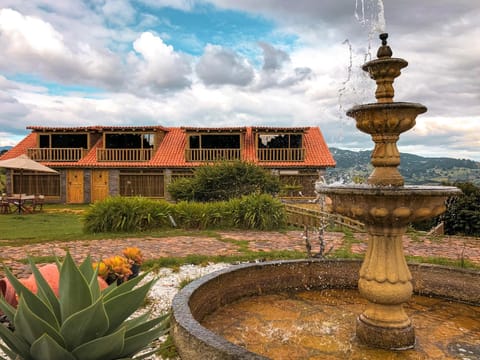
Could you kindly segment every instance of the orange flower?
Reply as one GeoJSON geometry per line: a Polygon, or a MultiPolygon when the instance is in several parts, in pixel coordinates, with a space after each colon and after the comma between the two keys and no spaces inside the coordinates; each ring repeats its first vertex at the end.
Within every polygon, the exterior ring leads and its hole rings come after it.
{"type": "Polygon", "coordinates": [[[113,256],[104,260],[103,261],[109,270],[109,275],[112,275],[118,278],[128,278],[132,273],[130,264],[126,258],[116,255],[118,256],[113,256]]]}
{"type": "Polygon", "coordinates": [[[143,260],[143,255],[138,247],[128,247],[123,250],[123,255],[130,261],[134,264],[138,264],[138,265],[142,264],[143,260]]]}
{"type": "Polygon", "coordinates": [[[109,270],[107,266],[103,261],[98,261],[100,262],[94,262],[93,261],[92,266],[95,271],[98,267],[98,275],[104,279],[105,279],[109,276],[108,275],[109,270]]]}

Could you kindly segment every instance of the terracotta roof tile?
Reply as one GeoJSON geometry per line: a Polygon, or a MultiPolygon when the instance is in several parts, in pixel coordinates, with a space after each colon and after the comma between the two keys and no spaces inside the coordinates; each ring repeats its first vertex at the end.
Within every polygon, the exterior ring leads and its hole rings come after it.
{"type": "Polygon", "coordinates": [[[183,127],[180,129],[182,129],[189,132],[244,132],[246,131],[246,127],[227,127],[229,128],[221,127],[183,127]]]}
{"type": "Polygon", "coordinates": [[[36,139],[36,134],[32,133],[28,135],[15,146],[7,152],[3,154],[0,158],[0,160],[5,160],[7,159],[14,158],[23,154],[26,154],[28,148],[36,147],[37,146],[36,139]]]}
{"type": "Polygon", "coordinates": [[[125,131],[123,130],[132,131],[138,130],[142,131],[157,130],[169,131],[165,127],[158,125],[133,126],[105,126],[93,125],[95,126],[73,127],[55,127],[33,126],[28,126],[27,129],[38,131],[99,131],[97,132],[114,130],[125,131]]]}
{"type": "MultiPolygon", "coordinates": [[[[165,132],[164,138],[150,161],[140,162],[99,162],[96,157],[97,149],[104,147],[102,138],[93,146],[84,158],[77,162],[41,162],[46,165],[54,168],[65,167],[138,168],[180,168],[195,167],[206,163],[203,162],[185,162],[186,132],[187,128],[171,127],[173,128],[162,128],[165,132]]],[[[316,127],[304,128],[280,128],[284,131],[290,129],[304,131],[304,145],[306,149],[305,161],[291,162],[260,162],[256,159],[255,142],[255,131],[265,131],[265,127],[245,127],[233,129],[245,129],[242,160],[253,162],[262,166],[276,168],[323,167],[335,167],[335,162],[325,142],[320,129],[316,127]]],[[[16,146],[1,157],[6,159],[27,153],[27,149],[36,146],[36,134],[32,132],[16,146]]],[[[137,127],[120,127],[126,129],[141,129],[146,127],[139,126],[137,127]]],[[[33,130],[41,127],[28,127],[33,130]]],[[[113,127],[100,127],[105,130],[113,127]]]]}

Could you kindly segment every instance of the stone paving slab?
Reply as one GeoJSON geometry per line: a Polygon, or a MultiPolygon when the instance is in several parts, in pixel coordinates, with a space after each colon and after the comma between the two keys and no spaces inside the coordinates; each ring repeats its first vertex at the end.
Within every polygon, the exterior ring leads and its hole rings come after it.
{"type": "MultiPolygon", "coordinates": [[[[89,253],[94,259],[98,259],[120,254],[125,247],[135,246],[140,248],[146,259],[153,259],[165,257],[184,257],[188,255],[233,255],[241,253],[238,245],[230,240],[248,241],[248,249],[258,252],[276,250],[296,250],[306,253],[305,242],[301,230],[282,232],[238,231],[219,231],[217,237],[210,237],[203,235],[196,236],[194,230],[187,236],[133,238],[55,242],[18,246],[0,246],[1,257],[5,265],[11,268],[16,275],[25,276],[29,274],[28,266],[18,262],[30,256],[39,257],[55,255],[64,256],[67,249],[77,261],[81,262],[89,253]]],[[[415,236],[415,239],[405,235],[404,240],[405,253],[409,255],[442,257],[457,260],[462,257],[476,263],[480,264],[480,238],[448,237],[442,237],[436,238],[415,236]]],[[[324,236],[327,250],[333,246],[333,250],[340,248],[344,245],[344,233],[328,232],[324,236]]],[[[351,244],[351,250],[355,253],[364,253],[367,245],[367,234],[353,234],[357,242],[351,244]]],[[[319,244],[316,233],[310,233],[310,240],[313,254],[318,252],[319,244]]]]}

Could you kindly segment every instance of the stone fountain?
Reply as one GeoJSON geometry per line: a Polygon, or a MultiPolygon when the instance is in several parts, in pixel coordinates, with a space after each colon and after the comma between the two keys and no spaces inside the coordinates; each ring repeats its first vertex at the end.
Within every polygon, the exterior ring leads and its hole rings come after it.
{"type": "MultiPolygon", "coordinates": [[[[375,145],[372,155],[373,171],[365,185],[326,185],[320,182],[316,186],[317,192],[331,198],[331,211],[365,222],[369,238],[368,248],[363,262],[356,260],[314,260],[282,261],[240,265],[208,275],[189,284],[176,295],[173,301],[173,337],[182,359],[267,359],[261,355],[230,341],[203,326],[202,321],[218,311],[244,299],[271,294],[329,289],[359,289],[367,304],[357,319],[355,341],[373,348],[393,350],[409,349],[415,346],[415,331],[411,320],[402,307],[411,297],[413,292],[418,295],[438,297],[475,305],[475,310],[480,304],[480,273],[476,271],[421,264],[407,264],[403,252],[402,237],[409,223],[434,217],[446,211],[445,200],[460,193],[456,187],[406,186],[397,168],[400,163],[400,156],[396,145],[400,134],[412,128],[418,115],[426,111],[425,106],[415,103],[393,102],[394,91],[393,82],[407,64],[406,60],[393,58],[391,49],[387,44],[387,34],[381,34],[382,44],[378,51],[378,59],[366,63],[363,68],[377,82],[376,103],[355,106],[346,113],[356,120],[357,128],[371,135],[375,145]]],[[[384,358],[385,354],[380,354],[378,358],[384,358]]]]}
{"type": "Polygon", "coordinates": [[[404,186],[404,180],[397,168],[400,163],[400,155],[396,144],[400,134],[412,128],[415,124],[416,117],[427,110],[422,104],[393,101],[394,94],[393,81],[408,64],[404,59],[392,58],[392,50],[387,44],[388,34],[380,34],[382,43],[377,53],[377,59],[365,63],[362,68],[376,81],[377,87],[375,94],[377,103],[356,106],[346,112],[348,116],[355,118],[357,128],[363,132],[370,134],[375,144],[371,157],[371,163],[374,169],[367,181],[367,186],[317,186],[317,191],[330,197],[332,201],[331,211],[365,222],[369,238],[368,250],[361,268],[358,286],[360,293],[370,302],[357,321],[357,336],[361,342],[370,346],[391,349],[405,349],[413,347],[415,343],[414,329],[411,321],[404,311],[402,305],[409,300],[412,294],[412,278],[403,253],[402,238],[409,223],[432,218],[441,214],[446,210],[445,203],[446,199],[459,193],[459,189],[452,187],[418,187],[404,186]]]}

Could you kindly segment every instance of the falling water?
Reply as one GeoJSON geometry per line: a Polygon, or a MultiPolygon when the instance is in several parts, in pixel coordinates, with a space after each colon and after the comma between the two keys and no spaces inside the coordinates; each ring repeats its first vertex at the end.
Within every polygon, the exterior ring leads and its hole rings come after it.
{"type": "Polygon", "coordinates": [[[355,16],[357,20],[362,26],[366,27],[370,27],[370,32],[377,32],[381,33],[386,31],[386,25],[384,11],[384,7],[383,0],[356,0],[355,7],[355,16]]]}
{"type": "Polygon", "coordinates": [[[358,104],[368,102],[369,95],[371,91],[372,84],[368,80],[368,76],[362,71],[356,71],[362,64],[372,59],[371,48],[372,40],[376,37],[375,35],[386,31],[386,26],[383,0],[355,0],[355,8],[354,15],[359,23],[367,32],[367,41],[366,50],[355,49],[352,43],[348,38],[343,41],[342,45],[346,46],[348,53],[348,60],[345,80],[342,81],[338,92],[338,105],[339,117],[342,122],[351,122],[346,120],[345,113],[345,107],[349,107],[353,104],[358,104]],[[363,53],[362,57],[353,54],[363,53]]]}

